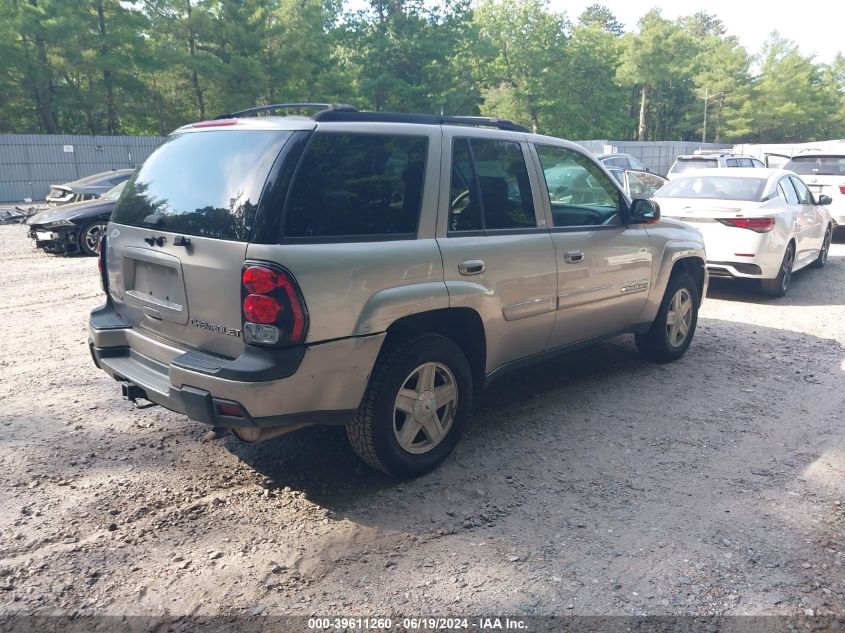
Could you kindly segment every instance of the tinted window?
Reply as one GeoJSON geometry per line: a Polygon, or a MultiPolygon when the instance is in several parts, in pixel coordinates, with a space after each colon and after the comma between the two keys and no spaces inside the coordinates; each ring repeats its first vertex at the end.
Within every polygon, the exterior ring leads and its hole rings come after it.
{"type": "Polygon", "coordinates": [[[727,176],[686,176],[670,181],[655,194],[655,198],[699,198],[750,201],[760,201],[767,182],[766,178],[750,178],[727,176]]]}
{"type": "Polygon", "coordinates": [[[765,165],[760,160],[754,159],[750,159],[751,161],[751,166],[761,168],[765,167],[765,165]]]}
{"type": "Polygon", "coordinates": [[[515,142],[480,139],[455,139],[453,146],[452,174],[451,178],[449,231],[512,229],[537,227],[530,182],[521,147],[515,142]]]}
{"type": "Polygon", "coordinates": [[[290,136],[290,132],[218,130],[179,134],[171,137],[147,159],[140,169],[128,182],[112,216],[114,222],[164,231],[239,241],[248,241],[263,186],[274,160],[290,136]]]}
{"type": "Polygon", "coordinates": [[[642,162],[632,157],[628,159],[631,169],[638,170],[647,171],[647,168],[642,162]]]}
{"type": "Polygon", "coordinates": [[[718,159],[684,158],[678,158],[670,171],[673,173],[680,173],[697,169],[714,168],[718,168],[718,159]]]}
{"type": "Polygon", "coordinates": [[[615,224],[620,222],[621,195],[619,191],[596,164],[587,157],[575,151],[559,147],[538,145],[537,150],[546,181],[552,213],[554,226],[589,226],[615,224]]]}
{"type": "Polygon", "coordinates": [[[750,168],[755,166],[751,159],[744,158],[740,158],[739,161],[741,167],[745,167],[750,168]]]}
{"type": "Polygon", "coordinates": [[[726,159],[726,166],[729,167],[736,167],[740,166],[739,163],[738,159],[726,159]]]}
{"type": "Polygon", "coordinates": [[[845,175],[845,156],[799,156],[793,158],[786,163],[784,169],[790,170],[800,175],[835,175],[833,176],[845,175]]]}
{"type": "Polygon", "coordinates": [[[798,204],[798,198],[794,188],[788,178],[783,178],[778,185],[778,192],[780,197],[789,204],[798,204]]]}
{"type": "Polygon", "coordinates": [[[814,204],[813,197],[806,185],[798,178],[790,177],[790,179],[795,188],[798,198],[800,204],[814,204]]]}
{"type": "Polygon", "coordinates": [[[302,160],[291,189],[286,210],[285,237],[396,236],[411,236],[416,233],[420,210],[428,139],[424,137],[334,133],[316,133],[302,160]]]}

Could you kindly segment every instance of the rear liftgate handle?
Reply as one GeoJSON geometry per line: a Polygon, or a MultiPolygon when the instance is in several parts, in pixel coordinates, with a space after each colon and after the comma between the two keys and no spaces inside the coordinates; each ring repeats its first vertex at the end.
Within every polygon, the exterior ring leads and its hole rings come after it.
{"type": "Polygon", "coordinates": [[[480,274],[484,272],[486,268],[484,261],[480,260],[465,260],[458,263],[458,270],[461,275],[467,276],[480,274]]]}

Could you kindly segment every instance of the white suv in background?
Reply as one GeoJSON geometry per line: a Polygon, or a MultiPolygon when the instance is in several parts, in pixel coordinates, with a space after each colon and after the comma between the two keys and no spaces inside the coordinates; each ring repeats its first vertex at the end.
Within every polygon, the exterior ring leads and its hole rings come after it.
{"type": "Polygon", "coordinates": [[[831,204],[827,207],[833,220],[839,228],[841,233],[845,223],[845,142],[839,152],[821,149],[807,150],[791,158],[784,168],[792,171],[801,176],[817,200],[821,195],[828,195],[832,200],[831,204]]]}
{"type": "Polygon", "coordinates": [[[753,156],[733,154],[728,151],[717,151],[717,152],[698,150],[694,154],[678,156],[667,174],[667,179],[671,180],[672,178],[689,171],[712,168],[736,168],[765,167],[763,162],[753,156]]]}

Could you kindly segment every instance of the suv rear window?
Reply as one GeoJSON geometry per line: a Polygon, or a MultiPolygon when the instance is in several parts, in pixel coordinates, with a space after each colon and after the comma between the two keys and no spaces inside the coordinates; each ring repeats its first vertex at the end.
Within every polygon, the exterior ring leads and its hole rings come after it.
{"type": "Polygon", "coordinates": [[[112,215],[112,222],[177,233],[237,241],[248,241],[262,189],[275,159],[292,133],[282,131],[215,130],[174,135],[152,154],[128,183],[112,215]]]}
{"type": "Polygon", "coordinates": [[[413,136],[317,132],[302,159],[289,195],[286,211],[284,233],[285,238],[363,237],[368,236],[397,239],[415,237],[419,218],[428,142],[428,137],[413,136]]]}
{"type": "Polygon", "coordinates": [[[783,168],[794,172],[800,175],[832,175],[836,176],[845,175],[845,156],[800,156],[798,157],[793,157],[783,168]]]}
{"type": "Polygon", "coordinates": [[[681,173],[697,169],[718,168],[718,159],[686,158],[678,158],[670,171],[673,173],[681,173]]]}

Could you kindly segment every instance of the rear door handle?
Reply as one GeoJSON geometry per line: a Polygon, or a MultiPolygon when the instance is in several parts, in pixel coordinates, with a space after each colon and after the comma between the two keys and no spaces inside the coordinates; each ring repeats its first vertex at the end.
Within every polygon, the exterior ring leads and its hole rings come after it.
{"type": "Polygon", "coordinates": [[[564,253],[564,258],[566,263],[579,263],[584,259],[584,255],[583,251],[579,250],[572,251],[568,251],[564,253]]]}
{"type": "Polygon", "coordinates": [[[486,270],[486,266],[483,260],[465,260],[458,263],[458,270],[460,274],[465,276],[481,274],[486,270]]]}

